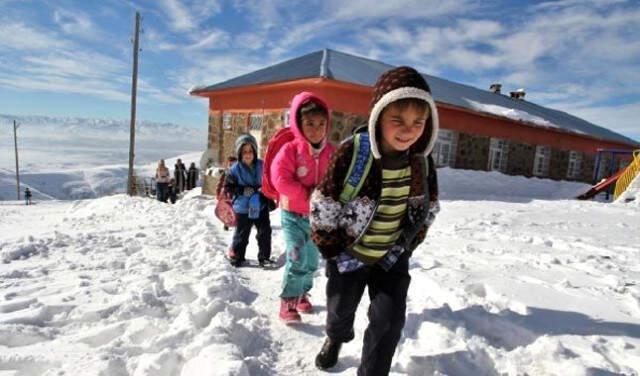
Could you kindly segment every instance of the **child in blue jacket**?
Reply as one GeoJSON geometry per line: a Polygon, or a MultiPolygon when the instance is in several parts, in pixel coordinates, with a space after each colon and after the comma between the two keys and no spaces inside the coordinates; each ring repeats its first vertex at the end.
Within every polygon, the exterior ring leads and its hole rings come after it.
{"type": "Polygon", "coordinates": [[[239,136],[235,143],[236,152],[238,160],[230,169],[225,179],[225,189],[232,197],[234,210],[237,215],[237,223],[228,257],[232,265],[239,267],[245,260],[245,255],[250,233],[253,226],[257,228],[257,238],[259,249],[258,260],[261,266],[271,263],[270,257],[271,253],[271,228],[267,200],[260,191],[262,179],[263,161],[257,158],[257,143],[254,137],[248,133],[239,136]]]}

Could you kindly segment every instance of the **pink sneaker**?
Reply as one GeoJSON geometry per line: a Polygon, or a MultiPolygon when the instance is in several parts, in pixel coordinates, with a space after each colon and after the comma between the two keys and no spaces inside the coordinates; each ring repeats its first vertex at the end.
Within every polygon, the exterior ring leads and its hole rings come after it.
{"type": "Polygon", "coordinates": [[[298,312],[307,314],[313,312],[313,307],[310,301],[309,300],[309,294],[305,293],[299,299],[296,307],[298,312]]]}
{"type": "Polygon", "coordinates": [[[281,305],[279,315],[280,319],[287,325],[299,323],[301,322],[301,318],[296,308],[298,301],[297,296],[292,298],[281,298],[281,305]]]}

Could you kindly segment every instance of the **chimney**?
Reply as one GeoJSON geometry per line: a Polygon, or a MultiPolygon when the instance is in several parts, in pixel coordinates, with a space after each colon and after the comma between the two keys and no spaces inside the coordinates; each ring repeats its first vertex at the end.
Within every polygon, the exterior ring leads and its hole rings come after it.
{"type": "Polygon", "coordinates": [[[524,100],[525,95],[526,93],[524,89],[521,88],[517,90],[510,92],[510,97],[514,99],[520,100],[524,100]]]}
{"type": "Polygon", "coordinates": [[[499,94],[501,94],[501,86],[503,86],[499,83],[493,83],[492,85],[491,83],[489,90],[494,93],[499,94]]]}

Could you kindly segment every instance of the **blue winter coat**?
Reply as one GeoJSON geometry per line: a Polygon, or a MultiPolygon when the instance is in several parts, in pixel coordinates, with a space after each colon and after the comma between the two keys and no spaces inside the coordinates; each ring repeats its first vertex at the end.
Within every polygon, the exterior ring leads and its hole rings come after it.
{"type": "MultiPolygon", "coordinates": [[[[252,187],[255,193],[263,196],[259,192],[261,186],[263,167],[263,161],[259,159],[255,162],[253,167],[250,167],[241,162],[236,162],[230,169],[228,174],[225,179],[225,189],[233,196],[233,208],[236,213],[241,214],[247,214],[249,211],[249,201],[251,196],[244,196],[245,187],[252,187]]],[[[261,196],[260,203],[260,210],[266,209],[266,200],[261,196]]]]}

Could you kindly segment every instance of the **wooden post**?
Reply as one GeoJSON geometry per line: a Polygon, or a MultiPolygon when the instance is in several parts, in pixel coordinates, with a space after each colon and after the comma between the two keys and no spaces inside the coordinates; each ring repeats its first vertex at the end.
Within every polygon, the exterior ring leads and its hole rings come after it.
{"type": "Polygon", "coordinates": [[[17,199],[20,200],[20,190],[19,169],[18,151],[17,142],[17,131],[18,125],[16,121],[15,120],[13,121],[14,139],[15,158],[16,172],[16,181],[17,199]]]}
{"type": "Polygon", "coordinates": [[[140,15],[137,11],[135,17],[134,35],[133,44],[133,69],[132,76],[131,99],[130,139],[129,152],[129,165],[128,174],[127,193],[131,196],[135,195],[134,165],[135,132],[136,108],[137,87],[138,65],[139,41],[140,15]]]}

